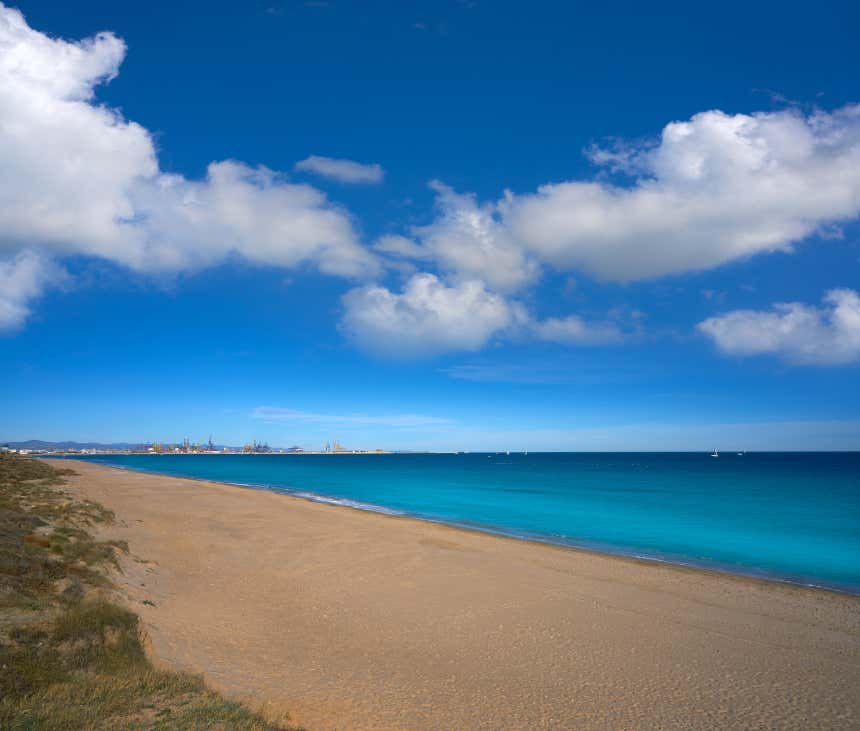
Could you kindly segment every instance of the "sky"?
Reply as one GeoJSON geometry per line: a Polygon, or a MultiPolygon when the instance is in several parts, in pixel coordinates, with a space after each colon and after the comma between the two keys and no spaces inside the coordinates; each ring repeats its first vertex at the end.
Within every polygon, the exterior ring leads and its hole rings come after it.
{"type": "Polygon", "coordinates": [[[0,2],[0,441],[24,440],[249,442],[317,448],[334,439],[351,448],[458,450],[539,450],[860,449],[860,95],[856,41],[860,7],[851,2],[690,4],[450,1],[402,2],[291,1],[126,3],[0,2]]]}

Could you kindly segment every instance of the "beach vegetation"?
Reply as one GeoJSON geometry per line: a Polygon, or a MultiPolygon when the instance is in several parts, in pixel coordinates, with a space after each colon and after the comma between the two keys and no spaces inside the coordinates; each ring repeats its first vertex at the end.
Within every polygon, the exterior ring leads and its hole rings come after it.
{"type": "Polygon", "coordinates": [[[61,487],[70,472],[36,460],[0,454],[0,728],[12,730],[73,729],[237,729],[251,731],[300,731],[294,727],[274,722],[208,689],[200,676],[156,668],[146,656],[144,635],[137,615],[123,604],[110,578],[119,568],[118,557],[129,548],[122,542],[97,540],[90,531],[96,524],[113,522],[113,513],[97,503],[79,499],[61,487]]]}

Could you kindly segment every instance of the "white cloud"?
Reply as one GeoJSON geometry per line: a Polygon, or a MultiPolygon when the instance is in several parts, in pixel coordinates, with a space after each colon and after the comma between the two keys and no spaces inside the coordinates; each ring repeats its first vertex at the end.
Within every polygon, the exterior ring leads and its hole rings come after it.
{"type": "Polygon", "coordinates": [[[47,284],[63,280],[66,276],[64,271],[48,260],[31,251],[22,251],[8,261],[0,261],[0,330],[12,330],[21,326],[30,314],[29,303],[42,294],[44,288],[47,284]]]}
{"type": "Polygon", "coordinates": [[[399,414],[379,415],[357,414],[322,414],[280,407],[261,406],[254,409],[252,417],[256,419],[268,422],[277,421],[298,421],[323,424],[336,424],[366,426],[383,426],[409,428],[444,425],[453,423],[450,419],[416,414],[399,414]]]}
{"type": "Polygon", "coordinates": [[[435,182],[439,214],[434,222],[411,232],[443,270],[467,277],[480,277],[496,289],[514,289],[536,280],[543,263],[561,270],[582,270],[604,280],[628,281],[711,268],[760,253],[789,250],[793,244],[819,231],[832,238],[835,226],[860,215],[860,104],[828,112],[816,112],[806,116],[794,110],[731,116],[719,111],[707,111],[664,127],[659,142],[615,143],[611,149],[592,147],[585,151],[591,162],[636,177],[630,185],[613,185],[603,181],[570,181],[544,185],[532,194],[507,193],[499,202],[483,204],[435,182]]]}
{"type": "Polygon", "coordinates": [[[603,183],[571,182],[543,186],[534,195],[510,196],[501,204],[503,221],[522,245],[556,267],[582,269],[604,279],[626,281],[712,267],[761,252],[786,250],[824,225],[854,218],[860,213],[860,104],[806,116],[794,111],[730,116],[716,110],[695,115],[690,121],[667,124],[657,147],[645,145],[635,154],[627,150],[603,161],[637,170],[641,176],[632,187],[614,187],[603,183]]]}
{"type": "Polygon", "coordinates": [[[92,103],[94,86],[115,76],[126,49],[122,41],[107,32],[76,44],[50,38],[29,28],[19,12],[0,5],[0,156],[0,249],[14,249],[38,243],[61,253],[85,253],[113,257],[116,250],[128,247],[134,230],[128,223],[135,213],[129,194],[134,181],[149,179],[157,173],[153,144],[146,130],[135,124],[125,122],[118,113],[92,103]]]}
{"type": "Polygon", "coordinates": [[[794,363],[826,365],[846,364],[860,360],[860,297],[856,291],[848,289],[835,289],[826,293],[823,307],[816,307],[800,303],[777,303],[771,311],[739,310],[705,320],[697,326],[700,331],[713,339],[719,349],[727,353],[738,355],[774,354],[794,363]]]}
{"type": "Polygon", "coordinates": [[[594,164],[608,169],[613,172],[622,173],[633,175],[641,172],[640,162],[643,152],[641,145],[620,139],[615,139],[607,146],[600,146],[596,144],[589,145],[583,152],[586,158],[594,164]]]}
{"type": "Polygon", "coordinates": [[[140,270],[177,270],[215,264],[233,252],[253,261],[281,266],[312,265],[325,272],[342,275],[361,275],[377,271],[376,258],[361,246],[349,216],[328,202],[323,193],[308,185],[292,184],[266,168],[253,168],[231,161],[211,163],[205,180],[192,180],[160,171],[150,132],[93,100],[95,86],[116,76],[125,52],[124,42],[107,32],[77,43],[54,39],[30,28],[20,13],[0,3],[0,169],[0,251],[14,253],[33,246],[55,255],[80,254],[104,258],[140,270]]]}
{"type": "MultiPolygon", "coordinates": [[[[107,32],[76,43],[52,38],[30,28],[20,13],[0,3],[0,272],[7,284],[0,294],[1,326],[14,327],[26,318],[30,304],[60,271],[49,262],[73,255],[100,257],[140,271],[179,271],[214,265],[235,254],[253,262],[282,267],[310,266],[337,276],[370,276],[380,271],[378,254],[395,257],[401,272],[415,260],[440,274],[414,274],[400,294],[381,286],[358,287],[345,295],[343,329],[363,347],[409,355],[480,349],[496,335],[515,330],[540,340],[570,344],[614,343],[621,335],[613,324],[587,322],[575,315],[536,321],[511,294],[537,282],[545,266],[586,272],[606,280],[626,281],[709,268],[761,252],[782,250],[815,233],[837,236],[839,224],[860,215],[860,104],[806,115],[795,110],[734,116],[711,110],[666,126],[656,142],[616,142],[610,150],[591,146],[585,154],[604,170],[594,180],[550,183],[529,194],[506,193],[499,201],[484,203],[434,180],[437,217],[428,225],[410,228],[407,236],[382,236],[371,251],[362,246],[351,217],[312,185],[293,183],[277,172],[231,160],[212,162],[202,180],[162,172],[150,132],[94,99],[95,88],[116,76],[126,51],[123,41],[107,32]],[[607,184],[606,169],[634,177],[627,185],[607,184]]],[[[757,316],[775,318],[784,330],[797,320],[831,346],[828,363],[855,359],[851,327],[839,320],[850,307],[829,302],[829,310],[793,305],[757,316]]],[[[379,182],[385,175],[380,166],[311,155],[295,168],[349,182],[379,182]]],[[[802,363],[820,360],[784,339],[770,350],[802,363]]],[[[727,326],[729,315],[707,321],[727,326]]]]}
{"type": "Polygon", "coordinates": [[[384,235],[377,240],[373,247],[377,251],[397,257],[403,257],[411,259],[426,259],[430,258],[430,253],[410,238],[398,235],[384,235]]]}
{"type": "Polygon", "coordinates": [[[328,203],[323,193],[311,186],[288,183],[266,168],[251,168],[234,160],[210,164],[204,181],[190,181],[181,176],[161,175],[154,184],[141,188],[135,198],[137,210],[145,221],[146,240],[144,248],[130,249],[128,263],[139,268],[182,269],[215,264],[233,251],[256,263],[288,267],[310,262],[325,273],[354,277],[377,271],[376,261],[359,243],[348,215],[328,203]]]}
{"type": "Polygon", "coordinates": [[[452,188],[434,180],[430,185],[436,193],[436,205],[438,216],[431,225],[414,227],[411,232],[416,241],[402,237],[385,236],[377,244],[378,250],[418,259],[433,259],[445,273],[460,281],[479,279],[498,291],[512,291],[538,280],[541,270],[534,257],[527,254],[512,237],[509,230],[497,220],[495,208],[490,205],[479,205],[474,196],[457,194],[452,188]]]}
{"type": "Polygon", "coordinates": [[[475,280],[446,284],[433,274],[419,273],[408,279],[401,294],[376,285],[353,289],[343,297],[344,311],[341,328],[355,342],[363,348],[389,356],[412,358],[450,352],[479,350],[495,336],[503,336],[539,340],[566,345],[603,345],[621,343],[626,335],[612,322],[589,322],[576,315],[542,320],[534,319],[519,301],[506,299],[488,290],[483,282],[475,280]]]}
{"type": "Polygon", "coordinates": [[[577,353],[576,358],[566,357],[556,357],[549,359],[536,353],[534,357],[518,357],[515,362],[495,361],[455,364],[438,370],[453,379],[485,383],[499,383],[553,385],[564,384],[597,385],[611,383],[626,383],[645,380],[649,377],[647,370],[640,364],[632,363],[617,365],[608,370],[604,364],[577,353]]]}
{"type": "Polygon", "coordinates": [[[339,159],[314,155],[307,158],[295,164],[295,169],[299,171],[308,172],[321,176],[331,178],[341,182],[359,184],[382,182],[385,173],[379,164],[365,164],[346,159],[339,159]]]}
{"type": "Polygon", "coordinates": [[[550,318],[534,323],[533,328],[534,334],[538,339],[562,344],[579,345],[595,345],[620,343],[624,338],[622,332],[613,323],[590,323],[575,314],[562,318],[550,318]]]}
{"type": "Polygon", "coordinates": [[[417,357],[459,350],[473,351],[481,348],[497,333],[513,325],[523,318],[520,305],[507,303],[502,297],[487,290],[482,282],[475,280],[446,285],[433,274],[422,273],[411,276],[400,295],[382,286],[368,286],[350,290],[343,299],[345,310],[341,326],[348,336],[365,349],[401,357],[417,357]]]}

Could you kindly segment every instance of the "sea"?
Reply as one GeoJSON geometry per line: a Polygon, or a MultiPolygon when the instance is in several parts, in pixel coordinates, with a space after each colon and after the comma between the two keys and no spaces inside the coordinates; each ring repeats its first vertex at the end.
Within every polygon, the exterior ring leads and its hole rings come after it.
{"type": "Polygon", "coordinates": [[[832,453],[721,453],[718,458],[705,453],[498,453],[410,454],[92,455],[85,460],[133,470],[216,481],[291,494],[305,499],[394,515],[406,516],[519,538],[596,551],[860,594],[860,452],[832,453]]]}

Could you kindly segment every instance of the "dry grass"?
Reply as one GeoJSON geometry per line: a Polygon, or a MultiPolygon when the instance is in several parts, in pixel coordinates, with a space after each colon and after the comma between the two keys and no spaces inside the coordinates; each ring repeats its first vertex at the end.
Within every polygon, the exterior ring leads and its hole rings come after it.
{"type": "Polygon", "coordinates": [[[299,730],[271,723],[237,703],[228,701],[206,688],[199,676],[156,670],[144,655],[137,615],[106,598],[110,581],[107,569],[117,565],[117,551],[128,551],[122,543],[96,541],[88,530],[96,523],[113,521],[113,513],[94,502],[77,500],[60,488],[67,470],[58,470],[36,460],[0,455],[0,729],[237,729],[258,731],[299,730]]]}

